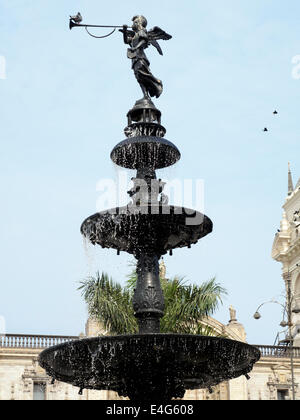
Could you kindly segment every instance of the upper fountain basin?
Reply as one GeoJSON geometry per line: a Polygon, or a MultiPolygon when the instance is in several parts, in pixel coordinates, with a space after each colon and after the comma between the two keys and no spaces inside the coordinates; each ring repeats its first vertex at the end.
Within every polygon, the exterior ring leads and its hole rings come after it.
{"type": "Polygon", "coordinates": [[[163,138],[151,136],[140,136],[126,139],[115,146],[111,153],[111,158],[113,162],[122,167],[130,169],[148,168],[157,169],[168,167],[176,163],[180,158],[180,152],[174,144],[163,138]]]}

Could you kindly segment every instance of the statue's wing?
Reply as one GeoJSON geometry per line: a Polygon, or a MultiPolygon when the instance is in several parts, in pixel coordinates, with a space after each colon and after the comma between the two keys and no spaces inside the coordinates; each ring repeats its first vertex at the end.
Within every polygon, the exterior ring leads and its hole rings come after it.
{"type": "Polygon", "coordinates": [[[156,48],[160,55],[164,55],[163,54],[162,50],[159,44],[156,40],[150,40],[150,44],[151,44],[156,48]]]}
{"type": "Polygon", "coordinates": [[[160,28],[156,26],[154,28],[148,31],[148,42],[154,46],[156,48],[160,55],[163,55],[163,53],[160,46],[157,41],[158,40],[168,40],[172,38],[172,36],[168,34],[160,28]]]}
{"type": "Polygon", "coordinates": [[[156,26],[154,28],[148,31],[148,37],[149,41],[162,40],[168,40],[172,38],[172,36],[168,34],[160,28],[156,26]]]}

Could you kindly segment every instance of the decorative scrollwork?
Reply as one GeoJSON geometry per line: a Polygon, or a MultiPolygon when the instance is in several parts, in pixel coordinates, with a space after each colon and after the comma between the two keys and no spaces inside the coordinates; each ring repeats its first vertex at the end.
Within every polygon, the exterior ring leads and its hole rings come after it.
{"type": "Polygon", "coordinates": [[[157,137],[162,138],[165,136],[166,131],[164,127],[158,124],[135,123],[128,126],[124,129],[124,132],[127,137],[130,138],[142,136],[153,136],[157,137]]]}

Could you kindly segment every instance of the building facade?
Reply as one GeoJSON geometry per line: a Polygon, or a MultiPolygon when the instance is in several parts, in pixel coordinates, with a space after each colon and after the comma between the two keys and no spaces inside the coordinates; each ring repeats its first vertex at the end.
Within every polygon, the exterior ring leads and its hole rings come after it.
{"type": "MultiPolygon", "coordinates": [[[[294,346],[300,346],[300,178],[295,187],[294,186],[291,171],[289,166],[288,177],[288,193],[283,208],[283,214],[279,229],[275,236],[272,251],[272,258],[282,264],[282,277],[285,285],[287,300],[290,294],[291,318],[291,333],[294,346]]],[[[288,309],[288,301],[287,306],[288,309]]]]}

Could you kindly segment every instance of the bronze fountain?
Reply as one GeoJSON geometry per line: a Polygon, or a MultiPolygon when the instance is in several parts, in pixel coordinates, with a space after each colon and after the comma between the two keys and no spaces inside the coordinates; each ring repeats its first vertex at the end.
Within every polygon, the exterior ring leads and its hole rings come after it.
{"type": "MultiPolygon", "coordinates": [[[[126,139],[117,144],[111,152],[111,160],[121,167],[137,170],[136,177],[132,179],[134,186],[128,193],[132,201],[126,206],[97,213],[87,218],[81,226],[81,233],[93,244],[131,254],[137,259],[137,272],[138,278],[133,301],[134,312],[140,328],[137,335],[101,336],[66,343],[44,350],[39,357],[39,363],[54,380],[63,381],[83,389],[112,390],[124,397],[143,402],[168,401],[174,398],[183,398],[186,390],[209,388],[223,381],[244,375],[248,378],[248,374],[260,357],[260,350],[245,343],[219,337],[160,333],[160,319],[164,314],[164,299],[160,283],[158,262],[161,256],[178,248],[190,247],[212,231],[213,225],[208,217],[196,211],[168,204],[168,199],[163,193],[164,183],[156,177],[156,170],[175,164],[182,157],[176,146],[164,138],[166,130],[161,124],[161,113],[152,102],[151,97],[159,97],[163,89],[162,81],[152,75],[144,49],[152,45],[162,54],[158,39],[168,40],[172,37],[157,26],[147,32],[147,20],[142,16],[135,16],[130,30],[125,24],[120,28],[125,44],[129,45],[127,54],[132,62],[132,68],[143,93],[143,98],[137,101],[127,114],[126,139]]],[[[70,18],[70,29],[77,26],[90,27],[110,27],[106,25],[84,25],[80,14],[70,18]]]]}

